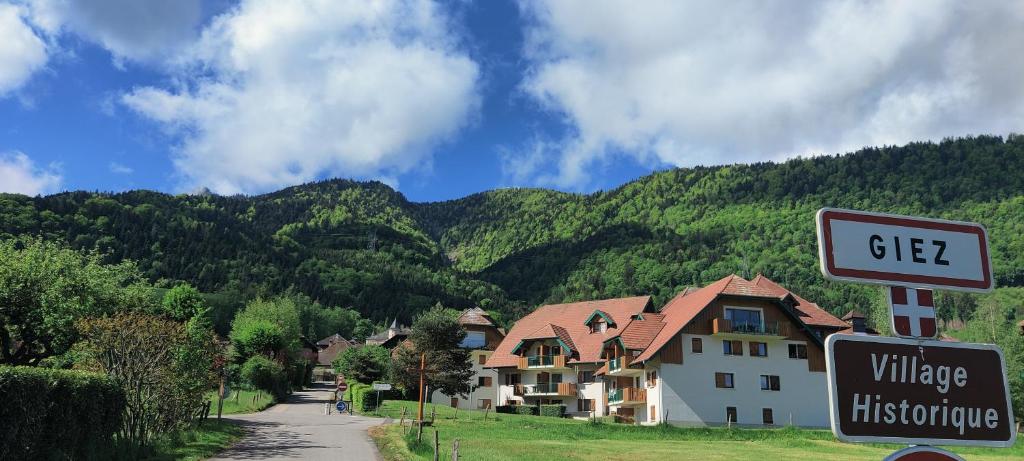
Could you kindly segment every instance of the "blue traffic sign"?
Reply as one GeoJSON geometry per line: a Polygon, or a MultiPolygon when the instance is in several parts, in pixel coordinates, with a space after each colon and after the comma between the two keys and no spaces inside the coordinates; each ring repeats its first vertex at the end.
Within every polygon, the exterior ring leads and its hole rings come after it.
{"type": "Polygon", "coordinates": [[[347,406],[344,401],[338,401],[336,407],[339,413],[342,413],[346,411],[347,407],[347,406]]]}

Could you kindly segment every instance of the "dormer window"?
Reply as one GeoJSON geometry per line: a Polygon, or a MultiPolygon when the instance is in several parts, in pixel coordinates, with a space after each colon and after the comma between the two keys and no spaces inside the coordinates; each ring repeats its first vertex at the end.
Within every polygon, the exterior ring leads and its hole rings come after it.
{"type": "Polygon", "coordinates": [[[607,314],[600,310],[595,310],[587,319],[584,324],[588,326],[591,333],[602,333],[606,332],[609,326],[614,327],[615,325],[614,321],[607,314]]]}

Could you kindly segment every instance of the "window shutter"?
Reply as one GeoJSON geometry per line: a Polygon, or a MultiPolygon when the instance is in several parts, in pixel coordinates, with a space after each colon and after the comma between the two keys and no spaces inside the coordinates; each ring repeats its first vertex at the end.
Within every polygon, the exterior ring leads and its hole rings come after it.
{"type": "Polygon", "coordinates": [[[725,386],[725,375],[722,373],[715,373],[715,379],[716,387],[720,388],[724,388],[725,386]]]}

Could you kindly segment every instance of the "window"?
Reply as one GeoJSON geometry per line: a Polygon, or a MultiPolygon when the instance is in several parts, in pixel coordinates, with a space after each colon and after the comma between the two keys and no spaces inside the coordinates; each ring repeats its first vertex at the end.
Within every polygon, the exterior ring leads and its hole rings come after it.
{"type": "Polygon", "coordinates": [[[595,410],[595,399],[577,399],[577,411],[582,412],[587,412],[595,410]]]}
{"type": "Polygon", "coordinates": [[[603,320],[594,320],[590,325],[591,329],[591,333],[598,333],[598,332],[602,333],[606,332],[607,328],[607,323],[603,320]]]}
{"type": "Polygon", "coordinates": [[[550,382],[555,383],[561,383],[564,376],[560,373],[554,373],[550,375],[550,382]]]}
{"type": "Polygon", "coordinates": [[[734,377],[733,373],[729,373],[715,372],[715,382],[717,388],[734,388],[734,377]]]}
{"type": "Polygon", "coordinates": [[[732,308],[725,308],[725,318],[731,321],[733,331],[744,332],[757,332],[762,331],[761,310],[756,310],[732,308]]]}
{"type": "Polygon", "coordinates": [[[478,386],[484,387],[488,387],[492,386],[492,378],[490,377],[486,377],[480,376],[482,377],[478,377],[478,386]]]}
{"type": "Polygon", "coordinates": [[[481,365],[485,364],[487,357],[485,354],[480,354],[478,358],[478,363],[481,365]]]}
{"type": "Polygon", "coordinates": [[[505,385],[514,385],[521,384],[521,377],[519,373],[515,373],[505,375],[505,385]]]}
{"type": "Polygon", "coordinates": [[[479,399],[478,402],[478,409],[484,409],[491,408],[491,399],[479,399]]]}
{"type": "Polygon", "coordinates": [[[655,387],[657,384],[657,370],[652,370],[646,373],[646,387],[655,387]]]}
{"type": "Polygon", "coordinates": [[[648,421],[653,422],[657,420],[657,416],[656,407],[655,405],[651,405],[649,410],[648,417],[648,421]]]}
{"type": "Polygon", "coordinates": [[[793,359],[807,359],[807,349],[806,345],[802,344],[789,344],[789,357],[793,359]]]}
{"type": "Polygon", "coordinates": [[[749,345],[750,356],[755,357],[768,357],[767,348],[767,344],[762,342],[750,342],[749,345]]]}
{"type": "Polygon", "coordinates": [[[561,346],[559,345],[554,345],[549,348],[549,355],[560,355],[561,353],[561,346]]]}
{"type": "Polygon", "coordinates": [[[726,418],[727,422],[732,423],[737,423],[737,411],[736,407],[726,407],[726,418]]]}
{"type": "Polygon", "coordinates": [[[693,353],[702,353],[702,339],[700,338],[692,338],[691,343],[691,348],[693,353]]]}
{"type": "Polygon", "coordinates": [[[486,343],[486,338],[484,332],[476,331],[468,331],[466,337],[462,341],[459,346],[463,348],[472,349],[479,349],[484,347],[486,343]]]}
{"type": "Polygon", "coordinates": [[[725,355],[734,355],[741,356],[743,355],[742,348],[742,341],[737,341],[723,340],[723,350],[725,355]]]}
{"type": "Polygon", "coordinates": [[[780,389],[780,385],[779,376],[775,375],[760,375],[761,388],[762,390],[779,391],[780,389]]]}
{"type": "Polygon", "coordinates": [[[578,383],[589,383],[594,382],[594,371],[579,371],[577,378],[578,383]]]}
{"type": "Polygon", "coordinates": [[[773,416],[773,412],[771,408],[762,408],[762,414],[763,424],[768,425],[774,425],[773,416]]]}
{"type": "Polygon", "coordinates": [[[451,399],[451,407],[454,408],[458,408],[459,399],[454,397],[452,398],[451,399]]]}

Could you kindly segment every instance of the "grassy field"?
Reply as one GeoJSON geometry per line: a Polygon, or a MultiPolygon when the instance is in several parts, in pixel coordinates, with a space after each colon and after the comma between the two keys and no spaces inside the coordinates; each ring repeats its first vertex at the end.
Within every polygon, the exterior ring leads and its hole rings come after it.
{"type": "MultiPolygon", "coordinates": [[[[828,430],[768,429],[681,428],[667,426],[645,427],[607,423],[594,423],[564,419],[491,413],[485,421],[483,412],[460,410],[457,414],[449,407],[437,406],[436,428],[439,432],[442,459],[450,459],[453,438],[460,441],[460,459],[488,461],[505,460],[620,460],[639,461],[677,459],[766,461],[771,460],[879,460],[902,446],[875,444],[850,444],[838,442],[828,430]]],[[[375,428],[371,433],[387,460],[432,459],[433,428],[424,428],[423,445],[415,444],[415,429],[407,436],[397,424],[375,428]]],[[[1015,447],[1008,449],[950,448],[966,459],[988,461],[1014,459],[1024,459],[1024,441],[1018,441],[1015,447]]],[[[408,415],[415,414],[416,402],[388,401],[380,411],[398,420],[404,406],[408,415]]],[[[429,404],[425,413],[429,416],[429,404]]]]}
{"type": "Polygon", "coordinates": [[[227,422],[210,419],[199,424],[194,428],[176,433],[159,440],[154,445],[154,455],[144,459],[155,461],[168,461],[173,460],[188,461],[205,459],[230,446],[242,437],[244,431],[241,427],[227,422]]]}
{"type": "MultiPolygon", "coordinates": [[[[271,395],[265,392],[261,392],[245,390],[232,391],[232,395],[224,401],[223,414],[228,414],[251,413],[261,411],[271,406],[275,403],[271,395]]],[[[217,413],[217,397],[216,392],[209,392],[207,397],[211,402],[211,416],[215,417],[217,413]]]]}

